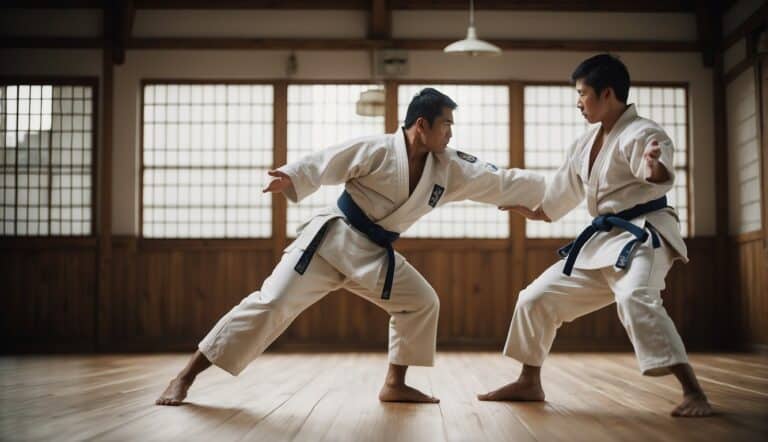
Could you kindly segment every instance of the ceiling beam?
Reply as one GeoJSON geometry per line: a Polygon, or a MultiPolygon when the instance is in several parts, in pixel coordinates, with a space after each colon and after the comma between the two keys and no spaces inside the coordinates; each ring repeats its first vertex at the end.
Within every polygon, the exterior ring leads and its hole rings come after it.
{"type": "Polygon", "coordinates": [[[112,63],[119,65],[124,64],[126,48],[131,36],[131,32],[134,20],[135,14],[134,0],[108,0],[104,10],[104,38],[111,47],[112,63]]]}
{"type": "Polygon", "coordinates": [[[721,27],[719,17],[721,17],[714,12],[712,2],[702,1],[697,5],[696,10],[697,39],[701,49],[702,57],[702,62],[705,67],[713,67],[716,52],[719,48],[721,27]]]}
{"type": "Polygon", "coordinates": [[[371,39],[389,39],[391,36],[391,12],[389,8],[389,0],[371,0],[371,5],[368,37],[371,39]]]}
{"type": "MultiPolygon", "coordinates": [[[[519,10],[542,11],[603,11],[626,12],[694,12],[697,1],[691,0],[647,0],[643,1],[629,0],[475,0],[476,10],[519,10]]],[[[319,9],[323,10],[342,9],[367,10],[370,6],[370,0],[219,0],[215,2],[208,0],[136,0],[136,9],[319,9]]],[[[468,0],[389,0],[391,10],[468,10],[468,0]]],[[[70,3],[66,1],[58,2],[51,0],[32,0],[31,3],[54,5],[58,3],[70,3]]],[[[71,3],[93,3],[82,0],[71,3]]],[[[26,2],[13,0],[12,3],[22,4],[26,2]]]]}
{"type": "MultiPolygon", "coordinates": [[[[230,38],[129,38],[123,49],[166,49],[217,50],[361,50],[380,49],[441,50],[454,40],[442,39],[286,39],[230,38]]],[[[635,52],[701,52],[701,47],[697,42],[622,40],[505,40],[495,39],[490,41],[504,50],[527,50],[635,52]]],[[[0,48],[101,48],[114,42],[110,39],[88,38],[28,37],[8,37],[0,40],[0,48]]]]}
{"type": "MultiPolygon", "coordinates": [[[[542,11],[624,12],[694,12],[699,1],[691,0],[647,0],[643,1],[629,0],[475,0],[475,10],[542,11]]],[[[210,0],[135,0],[135,9],[215,9],[219,10],[236,9],[248,10],[267,9],[290,10],[300,9],[317,10],[368,10],[371,6],[371,0],[218,0],[214,2],[210,0]]],[[[49,9],[94,8],[103,8],[107,2],[96,0],[4,0],[0,8],[49,9]]],[[[468,10],[468,0],[388,0],[390,10],[468,10]]],[[[728,0],[727,7],[735,2],[728,0]]]]}
{"type": "MultiPolygon", "coordinates": [[[[132,38],[128,44],[128,49],[185,49],[280,50],[359,50],[382,49],[441,50],[453,41],[448,39],[326,39],[265,39],[231,38],[132,38]]],[[[488,40],[504,50],[537,50],[582,51],[645,52],[697,52],[701,50],[696,42],[657,41],[597,40],[496,40],[488,40]]]]}

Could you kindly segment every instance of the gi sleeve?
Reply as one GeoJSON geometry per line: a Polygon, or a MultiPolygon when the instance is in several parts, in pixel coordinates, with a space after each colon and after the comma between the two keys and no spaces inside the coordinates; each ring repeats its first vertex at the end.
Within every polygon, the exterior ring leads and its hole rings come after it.
{"type": "Polygon", "coordinates": [[[288,175],[291,179],[293,186],[284,192],[287,198],[293,202],[299,202],[314,192],[322,185],[332,185],[344,183],[354,178],[366,175],[370,172],[374,158],[371,154],[372,146],[370,138],[359,138],[343,142],[319,151],[314,152],[294,162],[281,166],[278,170],[288,175]]]}
{"type": "Polygon", "coordinates": [[[452,201],[469,200],[501,206],[522,205],[531,208],[535,207],[540,203],[544,193],[545,181],[543,175],[520,169],[503,169],[465,153],[453,150],[448,153],[452,162],[446,192],[446,202],[452,201]]]}
{"type": "Polygon", "coordinates": [[[585,196],[582,180],[578,174],[579,163],[577,160],[577,149],[580,144],[580,140],[576,140],[569,149],[566,160],[550,179],[548,180],[543,200],[541,204],[544,213],[553,221],[560,219],[573,209],[578,206],[585,196]]]}
{"type": "Polygon", "coordinates": [[[622,147],[632,173],[636,178],[646,184],[671,188],[674,181],[674,149],[673,142],[661,128],[657,127],[652,127],[643,130],[622,147]],[[651,148],[654,143],[657,143],[661,150],[661,154],[658,160],[666,169],[669,176],[668,180],[661,182],[653,182],[647,181],[645,160],[643,155],[646,150],[651,148]]]}

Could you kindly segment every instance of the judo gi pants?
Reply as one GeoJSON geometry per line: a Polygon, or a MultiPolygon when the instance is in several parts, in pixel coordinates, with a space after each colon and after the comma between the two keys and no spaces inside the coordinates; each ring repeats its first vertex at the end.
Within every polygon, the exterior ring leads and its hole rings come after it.
{"type": "Polygon", "coordinates": [[[348,279],[318,254],[315,254],[305,273],[301,276],[293,269],[303,252],[298,247],[284,253],[281,260],[259,290],[250,294],[222,318],[218,322],[197,347],[211,363],[234,375],[239,374],[248,364],[262,353],[290,324],[300,313],[332,291],[344,288],[379,306],[390,314],[389,329],[389,362],[398,365],[411,365],[432,366],[434,361],[439,309],[439,298],[429,283],[408,263],[400,255],[396,256],[396,263],[391,299],[387,300],[381,299],[385,270],[381,271],[378,287],[371,291],[348,279]]]}
{"type": "Polygon", "coordinates": [[[565,260],[559,260],[521,292],[516,305],[504,350],[505,355],[531,366],[541,366],[549,352],[557,330],[562,324],[616,302],[619,317],[628,334],[635,351],[640,370],[644,375],[657,376],[669,373],[668,366],[688,362],[684,345],[671,319],[664,308],[660,294],[665,286],[664,279],[673,262],[666,245],[656,249],[643,244],[637,251],[629,267],[623,270],[612,267],[607,267],[589,270],[575,269],[570,277],[562,273],[565,260]]]}

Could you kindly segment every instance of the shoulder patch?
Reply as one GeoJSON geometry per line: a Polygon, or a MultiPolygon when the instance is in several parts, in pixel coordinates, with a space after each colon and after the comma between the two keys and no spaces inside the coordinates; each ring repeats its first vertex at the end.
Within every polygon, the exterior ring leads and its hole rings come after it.
{"type": "Polygon", "coordinates": [[[462,159],[470,163],[474,163],[477,161],[477,157],[474,156],[461,151],[456,150],[457,154],[461,159],[462,159]]]}

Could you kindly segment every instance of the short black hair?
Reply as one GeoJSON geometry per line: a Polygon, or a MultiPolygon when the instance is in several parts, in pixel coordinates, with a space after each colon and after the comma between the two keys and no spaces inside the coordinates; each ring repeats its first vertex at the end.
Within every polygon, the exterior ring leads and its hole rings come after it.
{"type": "Polygon", "coordinates": [[[609,87],[613,89],[615,95],[618,100],[626,104],[630,85],[630,78],[629,73],[625,65],[616,57],[610,54],[604,53],[589,58],[585,60],[578,65],[571,75],[571,80],[574,84],[577,80],[583,80],[585,84],[593,88],[598,96],[603,90],[609,87]]]}
{"type": "Polygon", "coordinates": [[[441,115],[444,107],[447,107],[453,110],[457,108],[457,104],[452,99],[446,95],[433,88],[424,88],[417,94],[412,99],[408,107],[404,123],[406,129],[410,128],[416,121],[420,117],[426,119],[431,126],[436,118],[441,115]]]}

